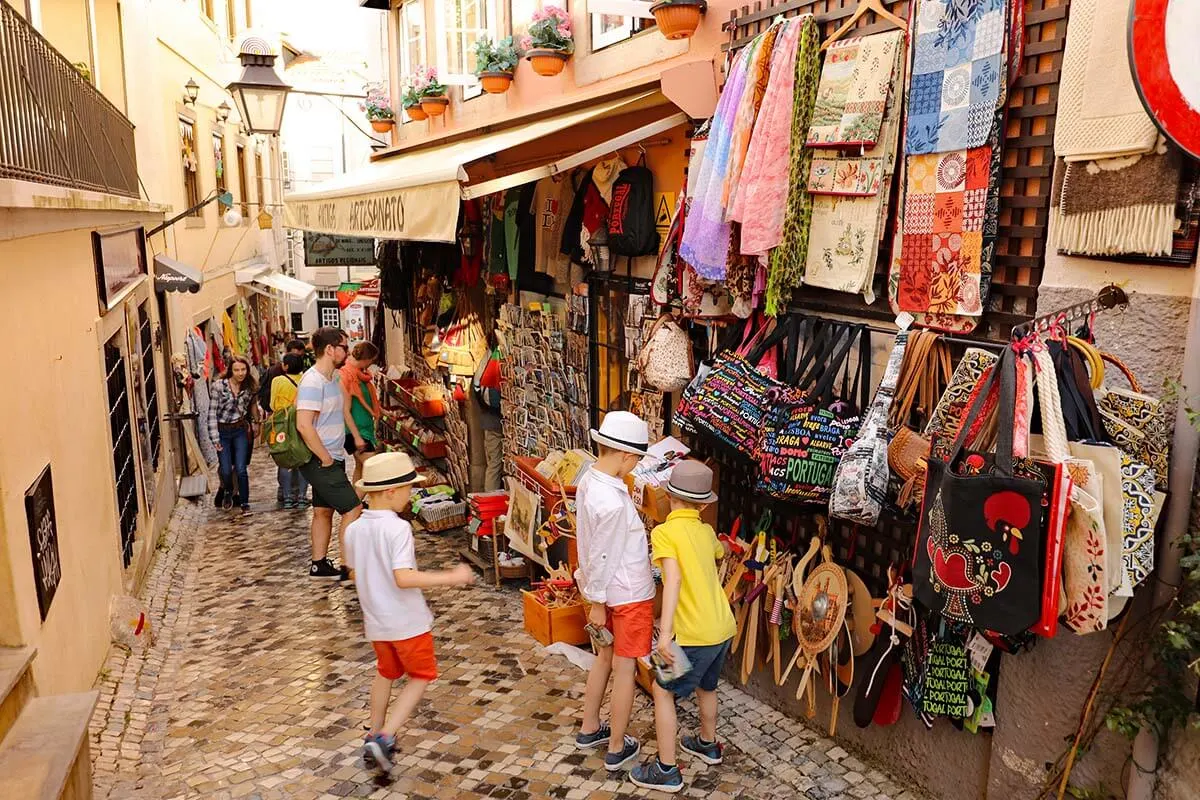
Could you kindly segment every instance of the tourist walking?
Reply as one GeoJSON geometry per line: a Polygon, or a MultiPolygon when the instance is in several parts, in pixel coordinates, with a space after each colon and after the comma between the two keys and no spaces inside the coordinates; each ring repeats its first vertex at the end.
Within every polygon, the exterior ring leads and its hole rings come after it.
{"type": "Polygon", "coordinates": [[[327,557],[335,510],[341,515],[341,540],[348,524],[361,514],[361,501],[346,474],[345,427],[345,406],[340,377],[337,371],[346,361],[348,354],[347,335],[339,329],[324,326],[312,336],[312,348],[316,358],[315,365],[305,372],[300,382],[296,400],[298,431],[314,457],[300,469],[312,489],[311,563],[309,577],[346,580],[348,572],[344,567],[340,569],[327,557]]]}
{"type": "Polygon", "coordinates": [[[368,370],[378,357],[379,353],[376,345],[364,341],[355,345],[340,371],[346,420],[345,450],[355,458],[354,479],[356,483],[362,476],[363,465],[377,450],[376,422],[380,415],[380,404],[376,388],[368,370]]]}
{"type": "MultiPolygon", "coordinates": [[[[264,414],[270,414],[275,409],[272,402],[275,379],[284,375],[286,371],[284,363],[282,360],[266,370],[258,393],[258,402],[264,414]]],[[[290,355],[299,355],[301,367],[300,372],[305,368],[304,358],[306,351],[306,345],[301,339],[293,338],[286,343],[284,359],[290,355]]],[[[286,502],[282,481],[277,490],[277,503],[283,506],[286,502]]]]}
{"type": "Polygon", "coordinates": [[[230,509],[237,505],[245,515],[250,513],[249,500],[248,467],[250,457],[252,428],[257,419],[257,410],[253,401],[257,391],[256,382],[250,371],[250,362],[243,356],[233,356],[224,377],[214,382],[211,395],[211,410],[209,418],[209,433],[218,453],[220,481],[224,508],[230,509]],[[233,486],[235,474],[237,486],[233,486]]]}
{"type": "MultiPolygon", "coordinates": [[[[270,389],[270,411],[274,412],[294,406],[300,381],[304,370],[304,354],[288,353],[282,361],[283,373],[273,379],[270,389]]],[[[307,495],[308,483],[299,468],[291,468],[277,467],[279,494],[283,508],[288,510],[306,507],[308,503],[307,495]]]]}

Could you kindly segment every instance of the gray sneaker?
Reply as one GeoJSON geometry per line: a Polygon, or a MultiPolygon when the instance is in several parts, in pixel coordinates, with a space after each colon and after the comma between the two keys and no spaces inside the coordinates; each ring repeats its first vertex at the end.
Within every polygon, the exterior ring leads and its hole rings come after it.
{"type": "Polygon", "coordinates": [[[575,744],[578,749],[592,749],[608,743],[611,737],[611,730],[607,723],[602,722],[597,730],[591,733],[579,733],[575,738],[575,744]]]}
{"type": "Polygon", "coordinates": [[[395,740],[382,734],[372,736],[368,736],[364,743],[364,760],[373,761],[376,766],[386,773],[392,769],[395,746],[395,740]]]}
{"type": "Polygon", "coordinates": [[[605,769],[609,771],[619,771],[635,760],[640,753],[640,742],[631,736],[625,735],[623,741],[623,747],[621,751],[617,753],[608,752],[605,756],[605,769]]]}
{"type": "Polygon", "coordinates": [[[702,742],[698,735],[682,737],[680,744],[681,749],[709,765],[720,765],[723,760],[723,750],[721,745],[715,742],[709,743],[702,742]]]}
{"type": "Polygon", "coordinates": [[[670,793],[679,792],[683,787],[683,778],[680,770],[676,764],[664,769],[656,757],[633,768],[629,775],[630,781],[639,787],[670,793]]]}

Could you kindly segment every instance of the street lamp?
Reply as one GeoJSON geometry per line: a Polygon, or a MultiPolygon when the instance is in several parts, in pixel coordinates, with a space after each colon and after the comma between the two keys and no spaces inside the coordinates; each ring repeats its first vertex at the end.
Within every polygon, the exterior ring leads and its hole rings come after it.
{"type": "Polygon", "coordinates": [[[220,123],[226,123],[232,109],[228,104],[229,103],[223,101],[217,108],[216,111],[217,117],[220,123]]]}
{"type": "Polygon", "coordinates": [[[198,97],[199,85],[193,78],[189,78],[188,82],[185,85],[185,92],[183,101],[185,105],[194,105],[198,97]]]}
{"type": "Polygon", "coordinates": [[[243,43],[238,57],[244,69],[239,79],[225,88],[232,95],[242,120],[250,132],[274,135],[279,133],[286,99],[291,87],[282,81],[273,68],[275,58],[266,42],[259,37],[248,37],[243,43]]]}

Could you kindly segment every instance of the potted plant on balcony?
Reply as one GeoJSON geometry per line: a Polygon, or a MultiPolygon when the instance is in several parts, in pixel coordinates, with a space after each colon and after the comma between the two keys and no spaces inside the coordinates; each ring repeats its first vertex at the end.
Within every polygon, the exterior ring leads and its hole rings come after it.
{"type": "Polygon", "coordinates": [[[475,44],[476,66],[476,73],[484,90],[489,93],[498,94],[504,93],[510,88],[519,58],[511,36],[494,43],[490,37],[485,36],[475,44]]]}
{"type": "Polygon", "coordinates": [[[534,13],[528,35],[523,38],[522,45],[523,55],[528,58],[535,72],[544,76],[558,75],[564,68],[574,49],[570,16],[563,8],[549,5],[534,13]]]}
{"type": "Polygon", "coordinates": [[[658,29],[668,40],[674,40],[690,38],[699,26],[702,15],[706,12],[707,5],[705,0],[662,0],[649,7],[654,16],[658,29]]]}
{"type": "Polygon", "coordinates": [[[446,112],[449,104],[446,86],[439,82],[436,68],[429,67],[417,67],[417,74],[423,85],[420,96],[421,108],[427,116],[432,117],[440,116],[446,112]]]}
{"type": "Polygon", "coordinates": [[[395,122],[395,116],[388,91],[382,84],[368,84],[366,90],[366,97],[360,107],[364,112],[373,129],[377,132],[386,133],[392,128],[395,122]]]}
{"type": "Polygon", "coordinates": [[[411,120],[418,121],[427,119],[428,116],[421,106],[421,95],[419,90],[410,82],[406,87],[402,100],[402,104],[405,112],[411,120]]]}

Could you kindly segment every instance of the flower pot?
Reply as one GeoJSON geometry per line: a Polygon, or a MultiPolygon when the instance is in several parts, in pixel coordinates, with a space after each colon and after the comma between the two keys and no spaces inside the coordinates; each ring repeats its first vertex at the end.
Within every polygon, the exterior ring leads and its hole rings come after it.
{"type": "Polygon", "coordinates": [[[658,29],[667,40],[676,40],[690,38],[699,26],[701,18],[706,9],[706,3],[701,0],[669,0],[669,2],[660,2],[649,7],[654,16],[658,29]]]}
{"type": "Polygon", "coordinates": [[[427,119],[428,115],[419,104],[406,107],[405,111],[411,120],[418,121],[427,119]]]}
{"type": "Polygon", "coordinates": [[[385,133],[390,131],[394,124],[394,119],[376,119],[370,121],[371,126],[375,132],[385,133]]]}
{"type": "Polygon", "coordinates": [[[479,75],[480,83],[485,92],[493,94],[501,94],[507,91],[511,86],[513,79],[513,74],[508,72],[484,72],[479,75]]]}
{"type": "Polygon", "coordinates": [[[545,49],[533,49],[528,51],[527,57],[536,73],[543,76],[553,76],[562,72],[568,59],[570,58],[570,54],[559,50],[545,49]]]}
{"type": "Polygon", "coordinates": [[[445,96],[433,96],[429,97],[423,97],[421,101],[421,107],[425,114],[430,117],[434,117],[439,116],[445,113],[449,104],[449,99],[445,96]]]}

